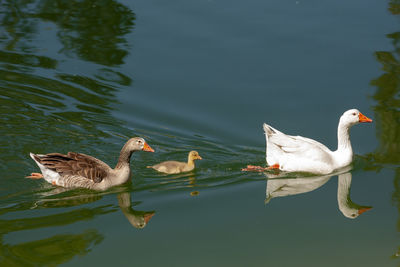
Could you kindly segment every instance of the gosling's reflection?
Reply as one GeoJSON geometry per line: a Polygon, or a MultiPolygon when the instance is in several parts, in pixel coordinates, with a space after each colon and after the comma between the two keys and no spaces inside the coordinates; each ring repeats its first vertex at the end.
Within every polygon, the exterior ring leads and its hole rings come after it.
{"type": "Polygon", "coordinates": [[[122,192],[124,193],[119,193],[117,197],[118,198],[118,202],[121,210],[125,216],[131,224],[133,226],[136,228],[141,229],[145,227],[153,216],[155,215],[155,211],[137,211],[131,208],[132,204],[130,194],[127,192],[122,192]]]}
{"type": "MultiPolygon", "coordinates": [[[[267,180],[265,204],[269,203],[272,198],[293,195],[310,192],[324,185],[333,175],[329,175],[314,177],[305,177],[282,179],[277,177],[273,177],[272,174],[266,174],[269,180],[267,180]]],[[[338,184],[337,197],[339,209],[345,217],[353,219],[358,217],[362,213],[371,209],[373,207],[359,205],[353,202],[350,197],[350,192],[352,176],[351,172],[347,172],[338,174],[338,184]]]]}

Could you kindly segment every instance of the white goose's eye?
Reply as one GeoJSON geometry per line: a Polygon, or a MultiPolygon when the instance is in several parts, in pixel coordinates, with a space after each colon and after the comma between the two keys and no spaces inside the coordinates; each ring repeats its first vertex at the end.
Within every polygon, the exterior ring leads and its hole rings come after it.
{"type": "Polygon", "coordinates": [[[356,112],[353,112],[352,115],[355,116],[357,115],[356,112]]]}

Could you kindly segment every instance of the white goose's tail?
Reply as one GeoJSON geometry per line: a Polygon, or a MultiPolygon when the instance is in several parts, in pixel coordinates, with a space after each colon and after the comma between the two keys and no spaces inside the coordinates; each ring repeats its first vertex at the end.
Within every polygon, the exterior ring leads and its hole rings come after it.
{"type": "Polygon", "coordinates": [[[265,123],[264,122],[263,127],[264,131],[267,137],[268,136],[274,135],[278,134],[278,135],[282,134],[284,135],[283,133],[276,129],[265,123]]]}
{"type": "Polygon", "coordinates": [[[264,122],[263,127],[264,131],[267,136],[271,135],[275,133],[276,133],[275,129],[273,128],[269,125],[265,123],[264,122]]]}
{"type": "Polygon", "coordinates": [[[263,127],[266,138],[266,160],[268,165],[271,165],[279,163],[279,161],[275,158],[274,153],[275,151],[276,153],[276,145],[273,145],[275,144],[269,142],[269,137],[271,137],[275,135],[281,135],[282,133],[269,125],[265,123],[264,122],[263,127]]]}

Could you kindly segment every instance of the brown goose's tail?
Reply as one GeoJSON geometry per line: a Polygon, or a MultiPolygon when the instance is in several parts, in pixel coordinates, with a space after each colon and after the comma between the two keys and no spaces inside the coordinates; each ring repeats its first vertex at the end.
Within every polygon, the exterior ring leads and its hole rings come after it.
{"type": "MultiPolygon", "coordinates": [[[[36,179],[40,179],[45,177],[40,173],[31,173],[31,175],[25,177],[27,178],[36,179]]],[[[41,161],[39,156],[33,153],[30,153],[30,157],[38,164],[40,164],[40,160],[41,161]]]]}
{"type": "Polygon", "coordinates": [[[41,161],[39,156],[35,154],[30,152],[30,156],[35,162],[40,163],[40,161],[41,161]]]}

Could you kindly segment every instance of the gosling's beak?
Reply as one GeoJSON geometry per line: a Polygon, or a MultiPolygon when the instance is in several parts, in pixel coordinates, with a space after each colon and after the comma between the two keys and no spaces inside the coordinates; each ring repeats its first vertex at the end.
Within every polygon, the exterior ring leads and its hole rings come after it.
{"type": "Polygon", "coordinates": [[[358,213],[359,215],[367,211],[372,209],[372,207],[364,207],[366,208],[362,208],[358,210],[358,213]]]}
{"type": "Polygon", "coordinates": [[[202,160],[202,158],[199,154],[197,158],[197,159],[202,160]]]}
{"type": "Polygon", "coordinates": [[[153,149],[145,142],[142,149],[144,151],[150,152],[154,152],[154,149],[153,149]]]}
{"type": "Polygon", "coordinates": [[[364,115],[360,112],[359,115],[359,122],[370,122],[368,123],[372,122],[372,120],[364,115]]]}

